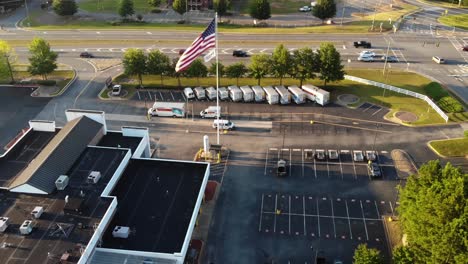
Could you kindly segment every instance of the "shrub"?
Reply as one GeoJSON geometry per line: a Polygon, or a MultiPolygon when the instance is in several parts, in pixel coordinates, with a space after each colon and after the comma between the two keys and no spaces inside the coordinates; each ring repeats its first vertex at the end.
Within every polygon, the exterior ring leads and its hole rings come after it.
{"type": "Polygon", "coordinates": [[[152,8],[151,13],[160,13],[163,12],[159,9],[153,9],[152,8]]]}
{"type": "Polygon", "coordinates": [[[37,84],[45,86],[52,86],[56,85],[56,81],[54,80],[37,80],[37,84]]]}
{"type": "Polygon", "coordinates": [[[454,113],[463,112],[464,109],[462,105],[454,98],[450,96],[445,96],[436,103],[441,107],[444,112],[450,113],[454,113]]]}

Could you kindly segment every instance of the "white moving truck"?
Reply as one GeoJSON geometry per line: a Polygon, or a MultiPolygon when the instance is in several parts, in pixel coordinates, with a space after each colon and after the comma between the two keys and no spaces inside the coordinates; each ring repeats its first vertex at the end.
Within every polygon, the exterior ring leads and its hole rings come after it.
{"type": "Polygon", "coordinates": [[[229,94],[228,90],[224,87],[220,87],[218,88],[219,98],[221,100],[225,100],[229,99],[229,94]]]}
{"type": "Polygon", "coordinates": [[[278,93],[280,97],[280,103],[283,104],[289,104],[291,101],[291,95],[287,89],[283,86],[275,86],[275,89],[278,93]]]}
{"type": "Polygon", "coordinates": [[[298,87],[294,85],[295,86],[288,86],[288,90],[291,92],[293,101],[297,104],[302,104],[306,102],[307,96],[305,92],[301,89],[298,87]]]}
{"type": "Polygon", "coordinates": [[[279,100],[279,95],[275,90],[274,88],[270,86],[265,86],[267,87],[263,87],[264,90],[266,94],[266,98],[267,102],[271,105],[274,104],[278,104],[279,100]]]}
{"type": "Polygon", "coordinates": [[[186,98],[189,99],[194,99],[195,97],[195,96],[192,89],[189,87],[185,87],[187,88],[184,88],[183,92],[186,98]]]}
{"type": "Polygon", "coordinates": [[[216,89],[213,87],[208,87],[204,90],[206,91],[206,95],[209,100],[215,100],[216,98],[216,89]]]}
{"type": "Polygon", "coordinates": [[[228,86],[229,94],[230,97],[232,101],[237,102],[242,100],[243,98],[242,92],[238,87],[234,85],[235,86],[228,86]]]}
{"type": "Polygon", "coordinates": [[[252,90],[249,86],[241,86],[240,89],[241,90],[243,94],[243,98],[244,102],[250,102],[254,100],[254,94],[252,90]]]}
{"type": "Polygon", "coordinates": [[[319,104],[323,106],[327,104],[328,104],[330,96],[329,92],[321,89],[313,85],[307,84],[308,85],[303,85],[302,88],[307,95],[307,98],[312,101],[316,101],[319,104]]]}
{"type": "Polygon", "coordinates": [[[215,118],[221,114],[221,107],[219,106],[209,106],[209,107],[201,111],[200,114],[201,118],[215,118]]]}
{"type": "Polygon", "coordinates": [[[255,102],[263,102],[265,99],[265,92],[261,86],[252,86],[252,89],[254,93],[255,98],[255,102]]]}
{"type": "Polygon", "coordinates": [[[168,116],[173,117],[184,117],[185,115],[185,103],[163,102],[155,102],[152,108],[148,109],[148,114],[153,116],[168,117],[168,116]]]}
{"type": "Polygon", "coordinates": [[[206,96],[205,89],[204,89],[201,87],[195,87],[194,90],[194,92],[198,100],[202,100],[206,99],[206,96]]]}

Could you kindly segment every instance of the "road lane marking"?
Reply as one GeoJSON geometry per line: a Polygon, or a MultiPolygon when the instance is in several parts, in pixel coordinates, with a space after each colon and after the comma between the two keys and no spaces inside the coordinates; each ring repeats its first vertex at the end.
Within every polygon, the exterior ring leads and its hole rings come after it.
{"type": "Polygon", "coordinates": [[[349,211],[346,199],[345,201],[346,209],[348,222],[350,234],[350,239],[352,239],[353,238],[352,233],[351,224],[350,222],[349,211]]]}
{"type": "Polygon", "coordinates": [[[268,160],[269,150],[267,149],[265,161],[265,166],[264,175],[266,176],[267,167],[268,163],[268,160]]]}
{"type": "Polygon", "coordinates": [[[360,199],[360,204],[362,215],[362,217],[365,229],[366,237],[367,240],[369,240],[367,228],[366,223],[365,217],[363,209],[362,201],[360,199]]]}
{"type": "Polygon", "coordinates": [[[319,208],[318,199],[316,199],[317,212],[318,228],[318,237],[320,237],[320,232],[321,234],[320,227],[320,221],[319,208]]]}
{"type": "Polygon", "coordinates": [[[305,196],[303,196],[303,209],[304,225],[304,235],[305,237],[307,233],[306,232],[306,221],[305,206],[305,196]]]}
{"type": "Polygon", "coordinates": [[[276,231],[276,218],[277,212],[276,214],[277,210],[277,194],[275,194],[275,207],[274,222],[274,234],[276,231]]]}
{"type": "Polygon", "coordinates": [[[333,225],[334,231],[334,236],[336,239],[336,227],[334,213],[333,203],[333,199],[330,199],[331,204],[332,216],[333,225]]]}
{"type": "Polygon", "coordinates": [[[262,196],[262,201],[261,206],[260,217],[259,228],[259,232],[261,231],[262,219],[263,211],[264,195],[263,193],[262,196]]]}

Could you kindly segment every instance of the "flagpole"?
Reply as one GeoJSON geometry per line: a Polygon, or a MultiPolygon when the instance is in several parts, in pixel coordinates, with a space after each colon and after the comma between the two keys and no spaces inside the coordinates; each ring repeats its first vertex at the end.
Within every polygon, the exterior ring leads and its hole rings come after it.
{"type": "Polygon", "coordinates": [[[217,97],[216,95],[217,117],[217,142],[218,146],[220,143],[220,127],[219,118],[221,111],[219,107],[219,71],[218,66],[219,68],[218,57],[218,35],[217,37],[218,31],[218,20],[217,11],[215,14],[215,43],[216,63],[216,87],[217,97]]]}

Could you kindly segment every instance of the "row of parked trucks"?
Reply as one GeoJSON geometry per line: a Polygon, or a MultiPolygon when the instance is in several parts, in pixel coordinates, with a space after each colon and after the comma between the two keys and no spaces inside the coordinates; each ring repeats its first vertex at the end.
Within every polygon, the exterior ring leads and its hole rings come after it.
{"type": "MultiPolygon", "coordinates": [[[[312,85],[308,84],[300,88],[294,85],[286,87],[287,86],[251,86],[237,86],[219,87],[219,100],[231,100],[234,102],[262,102],[266,101],[270,104],[289,104],[293,101],[297,104],[301,104],[306,103],[307,100],[313,101],[323,106],[329,102],[330,96],[329,92],[312,85]]],[[[201,87],[191,88],[188,87],[184,89],[184,94],[187,99],[194,99],[203,100],[207,99],[212,100],[216,99],[216,89],[213,87],[208,87],[205,89],[201,87]]]]}

